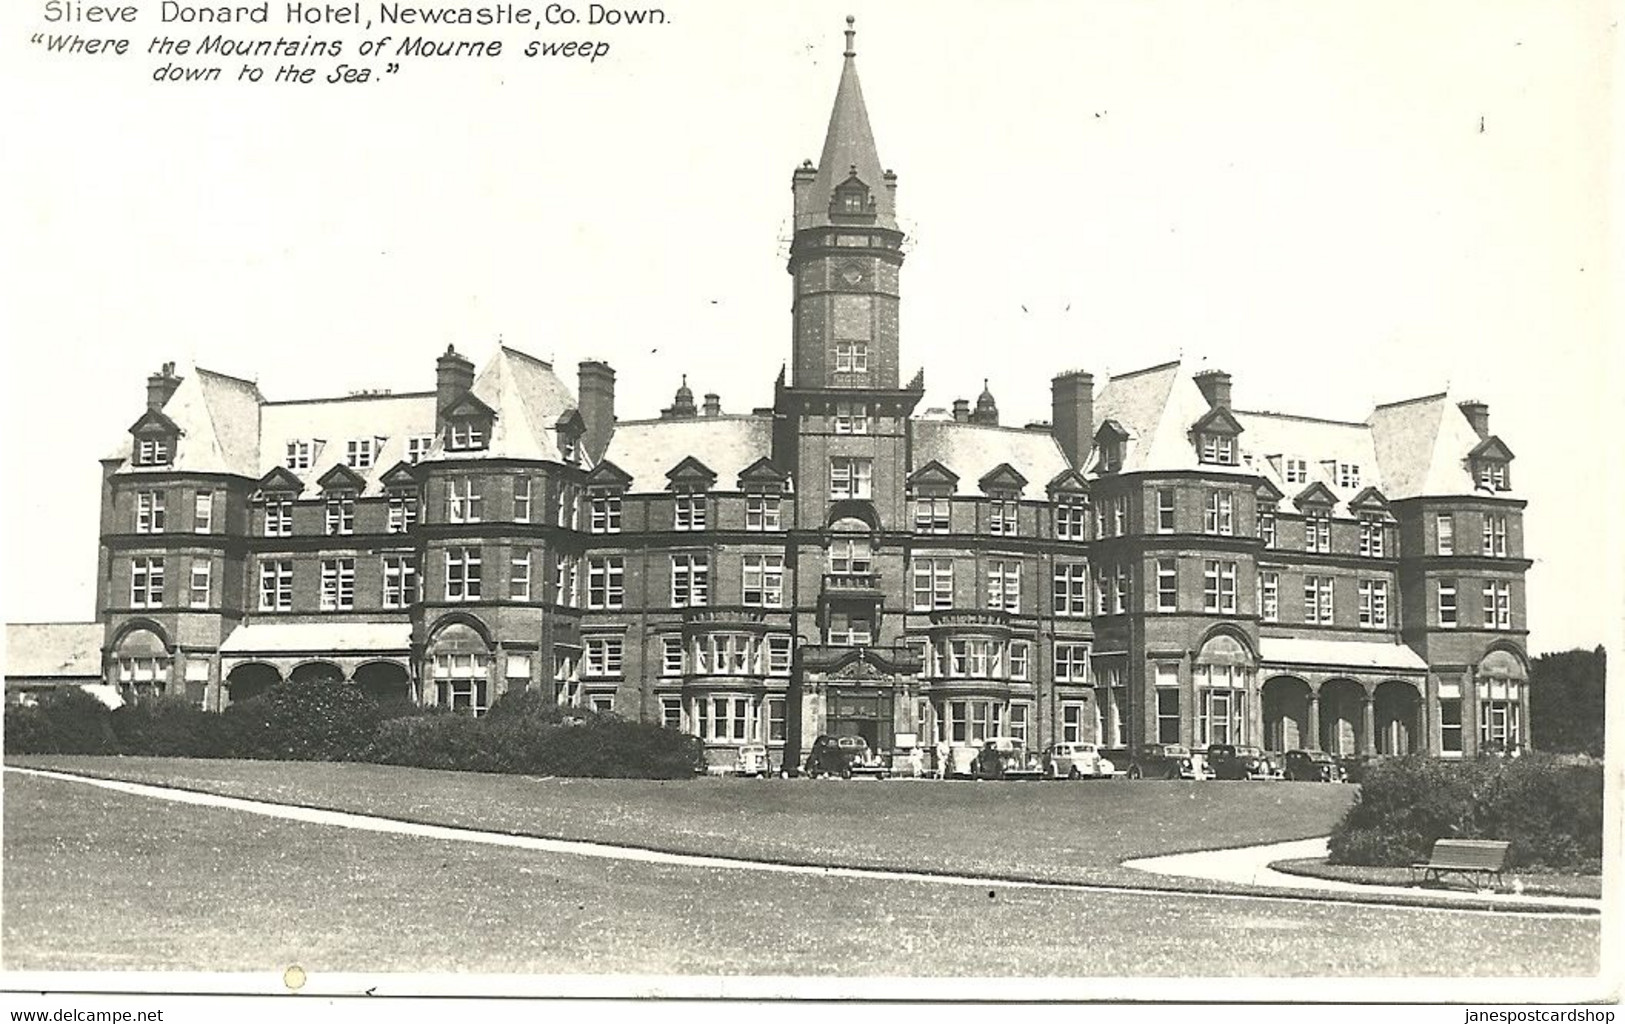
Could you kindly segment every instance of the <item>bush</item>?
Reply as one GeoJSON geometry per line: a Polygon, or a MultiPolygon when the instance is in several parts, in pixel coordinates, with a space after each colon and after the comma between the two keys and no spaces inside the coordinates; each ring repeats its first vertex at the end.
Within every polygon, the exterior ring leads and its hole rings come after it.
{"type": "Polygon", "coordinates": [[[5,739],[7,751],[15,753],[67,754],[102,754],[117,753],[117,742],[109,722],[109,711],[101,701],[77,687],[70,687],[44,694],[36,706],[29,708],[13,706],[5,708],[5,739]]]}
{"type": "Polygon", "coordinates": [[[39,707],[31,705],[7,704],[4,709],[4,745],[7,753],[51,753],[51,734],[49,724],[44,713],[39,707]]]}
{"type": "Polygon", "coordinates": [[[221,716],[204,711],[186,699],[178,697],[165,697],[120,707],[108,717],[120,751],[125,754],[186,757],[224,757],[230,753],[227,730],[221,716]]]}
{"type": "Polygon", "coordinates": [[[560,776],[670,779],[692,777],[703,765],[702,749],[698,739],[656,726],[629,722],[612,715],[554,707],[550,702],[520,694],[518,699],[503,698],[485,718],[454,715],[394,719],[381,725],[369,759],[384,763],[427,768],[560,776]]]}
{"type": "Polygon", "coordinates": [[[1427,860],[1434,842],[1442,838],[1482,838],[1509,841],[1507,867],[1597,870],[1602,850],[1603,779],[1600,765],[1566,764],[1547,756],[1531,755],[1515,759],[1482,758],[1454,763],[1412,756],[1379,762],[1371,767],[1357,800],[1334,830],[1329,843],[1331,863],[1400,866],[1427,860]]]}
{"type": "Polygon", "coordinates": [[[363,760],[373,743],[380,725],[380,712],[376,701],[357,687],[322,680],[282,682],[246,702],[230,705],[224,716],[229,748],[235,757],[293,760],[363,760]]]}

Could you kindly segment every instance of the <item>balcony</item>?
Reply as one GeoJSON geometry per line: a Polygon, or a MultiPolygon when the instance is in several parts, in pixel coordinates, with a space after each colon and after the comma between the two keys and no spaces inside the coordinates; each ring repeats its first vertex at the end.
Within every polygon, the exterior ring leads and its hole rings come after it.
{"type": "Polygon", "coordinates": [[[828,597],[879,598],[880,573],[871,571],[848,571],[828,572],[823,575],[823,594],[828,597]]]}

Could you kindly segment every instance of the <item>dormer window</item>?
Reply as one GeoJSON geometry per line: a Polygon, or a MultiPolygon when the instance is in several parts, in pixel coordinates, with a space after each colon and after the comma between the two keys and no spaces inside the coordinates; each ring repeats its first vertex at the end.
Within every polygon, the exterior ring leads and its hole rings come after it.
{"type": "Polygon", "coordinates": [[[1508,474],[1508,467],[1506,463],[1496,460],[1480,460],[1476,473],[1478,489],[1493,491],[1509,491],[1508,474]]]}
{"type": "Polygon", "coordinates": [[[343,491],[327,493],[325,505],[326,522],[326,534],[330,536],[349,535],[354,532],[355,514],[355,496],[353,492],[343,491]]]}
{"type": "Polygon", "coordinates": [[[291,470],[302,470],[311,468],[314,457],[314,443],[309,440],[296,440],[287,441],[286,449],[285,466],[291,470]]]}
{"type": "Polygon", "coordinates": [[[292,517],[293,503],[289,495],[281,494],[267,494],[264,501],[264,537],[287,537],[292,535],[292,517]]]}
{"type": "Polygon", "coordinates": [[[450,422],[447,448],[457,451],[478,450],[486,447],[487,439],[484,422],[472,417],[463,417],[450,422]]]}
{"type": "Polygon", "coordinates": [[[407,438],[406,449],[406,462],[413,464],[420,462],[429,452],[433,443],[433,435],[415,435],[407,438]]]}
{"type": "Polygon", "coordinates": [[[1214,433],[1204,433],[1199,436],[1199,459],[1204,464],[1227,465],[1236,465],[1235,437],[1229,435],[1214,433]]]}
{"type": "Polygon", "coordinates": [[[1283,479],[1286,484],[1308,483],[1308,464],[1306,459],[1288,457],[1284,460],[1283,479]]]}
{"type": "Polygon", "coordinates": [[[1360,465],[1346,462],[1336,462],[1336,481],[1340,488],[1355,488],[1360,486],[1360,465]]]}
{"type": "Polygon", "coordinates": [[[366,469],[372,466],[384,440],[383,438],[363,438],[348,440],[346,448],[346,466],[358,469],[366,469]]]}
{"type": "Polygon", "coordinates": [[[135,464],[144,466],[167,465],[172,461],[171,447],[168,439],[162,437],[138,438],[135,454],[135,464]]]}

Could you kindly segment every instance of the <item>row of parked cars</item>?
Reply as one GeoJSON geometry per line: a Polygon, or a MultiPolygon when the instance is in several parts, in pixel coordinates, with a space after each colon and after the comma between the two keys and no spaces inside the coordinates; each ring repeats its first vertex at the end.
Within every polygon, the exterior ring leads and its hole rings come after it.
{"type": "MultiPolygon", "coordinates": [[[[1293,750],[1277,755],[1247,745],[1213,744],[1201,756],[1180,744],[1145,744],[1127,754],[1126,765],[1120,765],[1092,742],[1065,742],[1053,744],[1041,754],[1027,749],[1021,741],[1004,737],[983,741],[979,747],[957,746],[933,755],[928,765],[925,751],[917,748],[906,755],[883,755],[869,747],[863,737],[823,735],[814,740],[800,773],[812,777],[890,777],[894,775],[998,779],[1106,779],[1123,776],[1132,779],[1171,779],[1272,780],[1332,782],[1358,781],[1365,759],[1339,758],[1322,751],[1293,750]]],[[[738,774],[764,776],[771,772],[766,747],[754,745],[740,749],[738,774]]]]}

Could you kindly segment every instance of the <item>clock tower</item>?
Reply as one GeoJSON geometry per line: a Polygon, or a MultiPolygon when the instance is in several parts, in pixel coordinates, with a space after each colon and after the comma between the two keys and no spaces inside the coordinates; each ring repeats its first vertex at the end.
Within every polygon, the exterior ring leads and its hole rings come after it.
{"type": "Polygon", "coordinates": [[[896,389],[899,384],[898,343],[899,270],[903,261],[902,234],[895,221],[896,175],[882,169],[873,138],[855,63],[853,18],[848,17],[843,69],[819,164],[804,163],[793,175],[794,235],[788,267],[794,281],[794,349],[791,384],[798,389],[896,389]]]}

